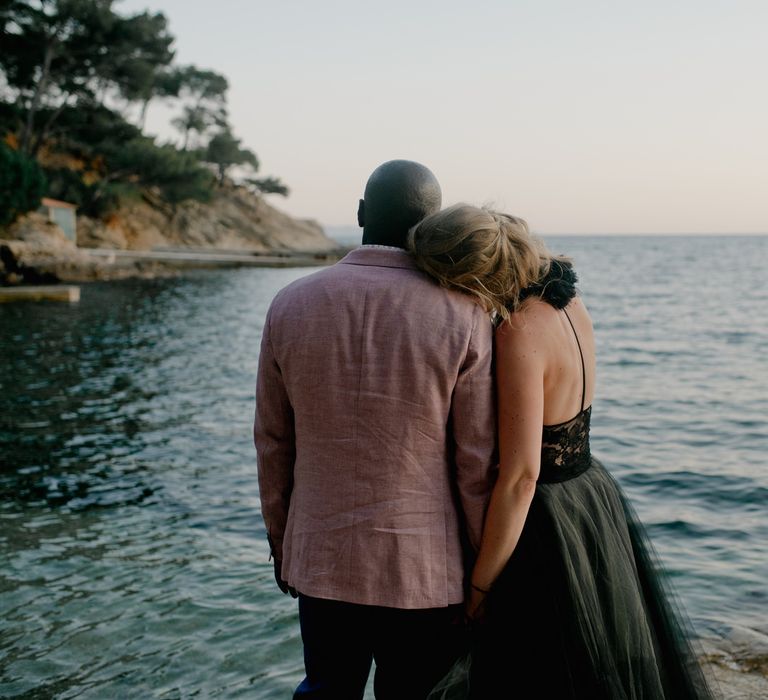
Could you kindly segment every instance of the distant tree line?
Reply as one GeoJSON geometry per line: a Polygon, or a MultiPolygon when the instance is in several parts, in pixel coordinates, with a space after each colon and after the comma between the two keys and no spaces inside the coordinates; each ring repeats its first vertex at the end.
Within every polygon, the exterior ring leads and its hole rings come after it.
{"type": "Polygon", "coordinates": [[[121,199],[153,190],[171,205],[188,199],[207,200],[235,169],[241,174],[238,183],[257,191],[288,195],[287,187],[275,177],[255,178],[259,165],[256,155],[233,134],[227,111],[228,79],[212,70],[174,64],[173,38],[164,14],[147,12],[126,16],[114,11],[115,0],[0,0],[0,225],[37,206],[42,194],[76,203],[82,213],[101,217],[116,207],[121,199]],[[163,100],[178,109],[172,124],[179,132],[179,143],[161,143],[143,133],[148,107],[153,100],[163,100]]]}

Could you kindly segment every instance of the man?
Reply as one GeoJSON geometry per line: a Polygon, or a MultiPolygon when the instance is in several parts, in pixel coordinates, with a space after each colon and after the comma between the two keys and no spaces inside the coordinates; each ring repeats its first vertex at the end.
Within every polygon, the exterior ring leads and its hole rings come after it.
{"type": "Polygon", "coordinates": [[[294,698],[362,698],[372,659],[377,663],[373,686],[378,699],[424,698],[460,653],[463,582],[462,533],[476,549],[495,470],[495,422],[491,371],[492,333],[489,317],[467,296],[442,289],[417,270],[406,249],[408,230],[425,216],[439,210],[442,190],[430,170],[416,162],[398,160],[384,163],[371,174],[357,212],[364,243],[336,265],[296,281],[277,294],[266,316],[260,355],[254,435],[258,456],[262,510],[271,544],[277,582],[283,592],[298,593],[306,675],[294,698]]]}

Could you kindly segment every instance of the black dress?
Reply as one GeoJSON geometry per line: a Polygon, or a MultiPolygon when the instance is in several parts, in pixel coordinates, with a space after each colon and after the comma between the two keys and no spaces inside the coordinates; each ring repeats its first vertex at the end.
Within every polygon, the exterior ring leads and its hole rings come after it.
{"type": "Polygon", "coordinates": [[[639,521],[615,480],[590,452],[589,435],[591,408],[582,406],[581,411],[568,422],[543,427],[541,469],[536,491],[517,547],[486,599],[486,614],[474,631],[472,649],[433,692],[431,698],[478,698],[620,700],[683,700],[712,697],[691,646],[683,619],[664,586],[655,555],[639,521]]]}

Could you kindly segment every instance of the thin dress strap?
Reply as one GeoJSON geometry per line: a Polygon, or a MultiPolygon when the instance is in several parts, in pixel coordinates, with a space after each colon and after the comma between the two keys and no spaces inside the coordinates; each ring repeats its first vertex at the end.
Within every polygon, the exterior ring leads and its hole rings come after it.
{"type": "Polygon", "coordinates": [[[583,413],[584,408],[586,389],[586,375],[585,364],[582,350],[578,335],[572,322],[565,308],[562,309],[565,314],[573,331],[576,340],[580,355],[582,368],[582,387],[581,410],[583,413]]]}

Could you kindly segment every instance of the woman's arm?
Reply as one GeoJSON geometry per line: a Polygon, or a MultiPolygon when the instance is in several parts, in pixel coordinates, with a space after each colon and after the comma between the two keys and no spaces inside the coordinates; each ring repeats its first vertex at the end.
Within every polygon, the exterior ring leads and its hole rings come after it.
{"type": "Polygon", "coordinates": [[[491,497],[486,517],[479,554],[472,574],[470,595],[467,605],[467,613],[470,618],[477,617],[485,595],[505,566],[517,545],[535,490],[540,468],[544,404],[544,374],[546,366],[543,338],[543,328],[538,310],[531,305],[524,312],[519,312],[497,330],[495,339],[497,396],[498,405],[499,473],[491,497]]]}

